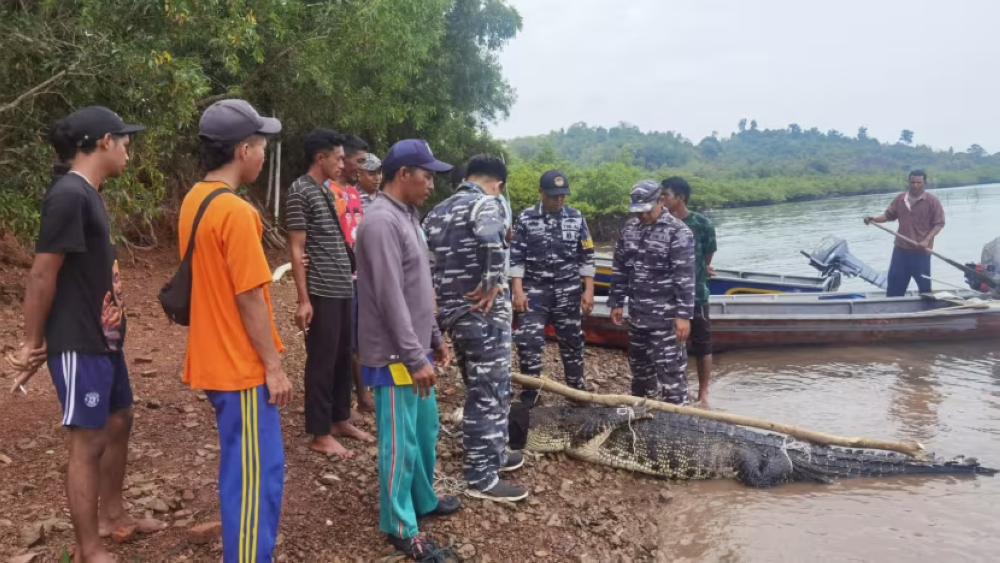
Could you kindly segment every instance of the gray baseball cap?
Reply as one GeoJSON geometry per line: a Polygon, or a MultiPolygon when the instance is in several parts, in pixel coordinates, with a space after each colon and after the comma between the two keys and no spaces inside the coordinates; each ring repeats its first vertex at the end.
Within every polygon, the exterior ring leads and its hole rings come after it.
{"type": "Polygon", "coordinates": [[[261,116],[247,101],[239,99],[226,99],[214,103],[202,114],[199,125],[199,135],[203,138],[214,141],[231,143],[240,141],[254,135],[273,135],[279,133],[282,128],[281,123],[276,119],[261,116]]]}
{"type": "Polygon", "coordinates": [[[634,185],[630,192],[631,203],[628,208],[628,212],[639,213],[647,212],[653,209],[654,206],[661,194],[661,188],[659,184],[652,180],[644,180],[634,185]]]}

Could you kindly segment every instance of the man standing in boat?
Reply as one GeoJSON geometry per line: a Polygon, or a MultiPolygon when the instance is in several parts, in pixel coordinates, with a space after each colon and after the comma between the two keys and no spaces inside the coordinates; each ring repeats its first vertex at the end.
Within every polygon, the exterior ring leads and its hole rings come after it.
{"type": "Polygon", "coordinates": [[[916,281],[917,289],[922,293],[931,292],[930,269],[930,259],[935,237],[945,227],[945,219],[943,207],[938,197],[925,191],[926,173],[921,170],[913,170],[909,176],[909,190],[896,196],[884,213],[876,216],[866,216],[864,221],[867,226],[870,222],[881,223],[899,220],[898,234],[917,242],[920,246],[915,246],[896,238],[888,275],[886,297],[897,297],[905,295],[912,277],[916,281]]]}
{"type": "Polygon", "coordinates": [[[677,404],[687,404],[688,398],[686,342],[690,333],[695,301],[695,247],[692,232],[683,222],[664,211],[665,199],[661,186],[653,180],[644,180],[632,187],[629,211],[633,216],[628,219],[615,248],[612,277],[607,304],[611,309],[611,320],[620,327],[623,323],[623,306],[627,297],[629,308],[629,361],[632,374],[631,394],[677,404]]]}
{"type": "MultiPolygon", "coordinates": [[[[514,335],[521,373],[535,377],[541,376],[545,325],[551,321],[556,331],[567,385],[585,391],[583,350],[584,344],[581,324],[582,314],[589,315],[594,304],[594,246],[583,215],[577,210],[564,205],[566,196],[570,193],[569,183],[563,172],[549,169],[540,179],[541,201],[535,206],[524,210],[516,220],[511,251],[510,277],[514,311],[517,316],[518,328],[514,335]]],[[[537,390],[524,390],[521,394],[521,401],[532,404],[537,396],[537,390]]]]}
{"type": "Polygon", "coordinates": [[[711,220],[700,213],[689,210],[688,205],[692,189],[686,180],[678,176],[672,176],[663,181],[662,185],[668,211],[676,218],[681,220],[692,232],[694,239],[695,276],[696,290],[694,314],[692,320],[688,354],[696,359],[699,383],[697,401],[700,406],[707,406],[710,375],[712,366],[712,343],[711,324],[708,305],[710,294],[708,278],[714,274],[711,267],[712,258],[717,249],[715,228],[711,220]]]}

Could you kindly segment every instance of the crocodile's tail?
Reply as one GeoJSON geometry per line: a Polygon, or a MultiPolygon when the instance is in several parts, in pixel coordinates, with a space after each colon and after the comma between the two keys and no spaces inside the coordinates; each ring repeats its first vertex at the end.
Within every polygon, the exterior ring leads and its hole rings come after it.
{"type": "Polygon", "coordinates": [[[921,461],[899,454],[874,453],[866,450],[837,450],[824,452],[791,452],[796,481],[817,481],[823,478],[840,479],[863,477],[886,477],[906,475],[993,475],[997,474],[1000,470],[982,466],[976,458],[960,456],[946,461],[934,458],[929,461],[921,461]]]}

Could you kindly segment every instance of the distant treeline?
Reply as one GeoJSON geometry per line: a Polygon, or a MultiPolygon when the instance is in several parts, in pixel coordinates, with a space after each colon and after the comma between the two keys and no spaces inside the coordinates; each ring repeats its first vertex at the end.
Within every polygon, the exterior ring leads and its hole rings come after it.
{"type": "Polygon", "coordinates": [[[609,129],[578,124],[543,136],[517,138],[506,142],[511,155],[510,187],[513,206],[518,210],[537,201],[538,180],[543,171],[556,166],[568,175],[572,189],[571,204],[583,211],[592,224],[618,224],[625,211],[630,187],[638,180],[649,178],[659,180],[678,174],[689,180],[693,189],[693,208],[726,208],[813,200],[840,196],[885,193],[904,189],[909,170],[925,169],[930,187],[945,187],[1000,182],[1000,153],[992,155],[976,144],[963,151],[936,151],[924,145],[913,146],[913,132],[904,129],[897,143],[882,143],[868,135],[863,126],[853,138],[834,130],[824,133],[815,128],[804,130],[794,123],[785,129],[759,130],[755,121],[742,120],[737,132],[724,139],[715,134],[695,144],[674,133],[644,132],[626,123],[609,129]]]}

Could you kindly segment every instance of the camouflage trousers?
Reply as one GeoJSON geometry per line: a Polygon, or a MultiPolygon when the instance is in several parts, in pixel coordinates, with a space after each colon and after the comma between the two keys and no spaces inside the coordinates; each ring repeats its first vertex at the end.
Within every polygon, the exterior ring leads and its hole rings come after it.
{"type": "Polygon", "coordinates": [[[557,337],[567,385],[577,389],[585,390],[584,367],[584,341],[581,322],[581,309],[582,287],[577,283],[568,286],[564,284],[524,284],[528,300],[528,311],[518,314],[517,320],[518,326],[513,338],[517,348],[520,372],[535,377],[540,377],[542,370],[542,356],[545,344],[544,326],[551,321],[557,337]]]}
{"type": "Polygon", "coordinates": [[[493,487],[498,479],[499,470],[506,462],[506,446],[508,439],[508,418],[511,400],[511,380],[510,361],[511,333],[508,325],[469,314],[463,316],[449,329],[455,354],[461,368],[462,376],[466,386],[463,427],[464,475],[469,487],[482,491],[493,487]]]}
{"type": "Polygon", "coordinates": [[[686,347],[678,343],[673,326],[666,328],[640,328],[629,324],[629,362],[632,375],[631,392],[633,396],[646,397],[681,405],[686,404],[688,399],[687,364],[687,354],[686,347]]]}

